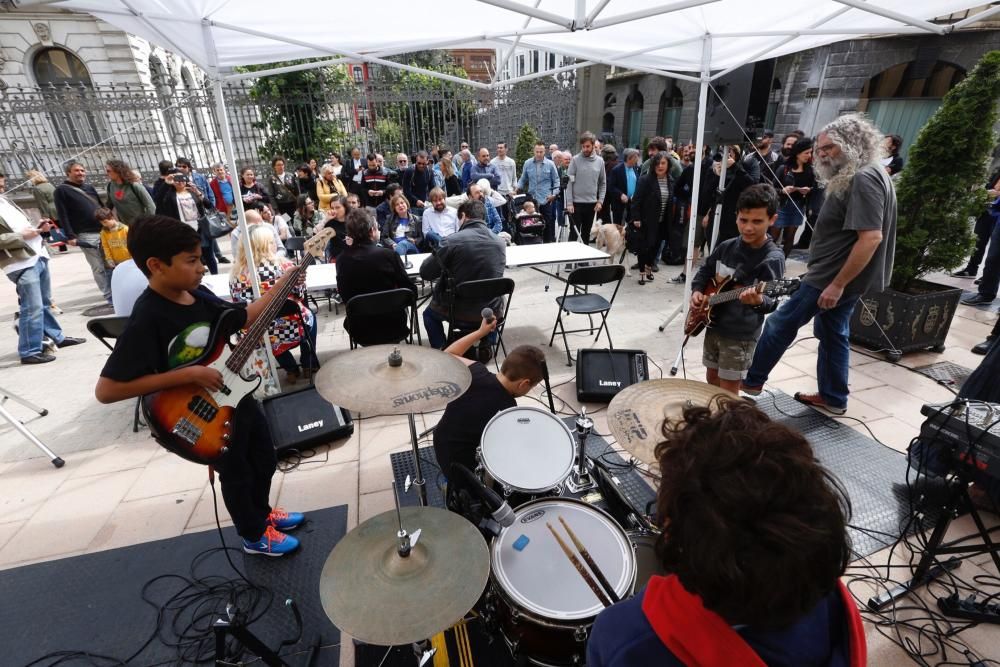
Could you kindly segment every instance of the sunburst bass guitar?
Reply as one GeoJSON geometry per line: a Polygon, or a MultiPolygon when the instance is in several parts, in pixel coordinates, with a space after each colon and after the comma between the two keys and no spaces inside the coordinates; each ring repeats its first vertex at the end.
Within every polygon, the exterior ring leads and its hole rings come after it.
{"type": "Polygon", "coordinates": [[[185,459],[202,464],[211,464],[226,454],[235,436],[235,411],[238,404],[260,386],[260,375],[245,375],[246,363],[286,301],[298,281],[297,276],[323,254],[326,245],[335,235],[333,228],[323,228],[304,243],[304,258],[291,272],[296,274],[280,287],[272,288],[271,292],[277,291],[268,305],[237,344],[233,345],[230,340],[238,330],[236,309],[225,309],[212,325],[207,343],[201,356],[183,366],[200,365],[214,368],[221,373],[224,384],[220,390],[208,390],[196,384],[182,385],[143,396],[141,402],[143,412],[155,440],[162,446],[185,459]]]}
{"type": "Polygon", "coordinates": [[[718,305],[738,300],[743,293],[752,290],[767,296],[776,297],[790,294],[797,290],[800,283],[799,279],[784,279],[760,282],[747,286],[741,286],[732,282],[731,278],[725,278],[719,281],[713,278],[703,291],[705,298],[700,309],[690,308],[685,323],[684,332],[686,336],[698,336],[712,321],[711,313],[713,308],[718,305]]]}

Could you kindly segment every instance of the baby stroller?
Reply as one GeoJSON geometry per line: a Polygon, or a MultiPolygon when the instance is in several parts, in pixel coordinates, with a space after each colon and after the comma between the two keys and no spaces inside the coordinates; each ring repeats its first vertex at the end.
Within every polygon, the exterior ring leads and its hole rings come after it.
{"type": "Polygon", "coordinates": [[[516,195],[511,202],[511,208],[515,215],[513,227],[514,231],[514,242],[519,245],[539,244],[543,242],[546,221],[541,213],[524,214],[522,210],[524,204],[529,198],[525,195],[516,195]]]}

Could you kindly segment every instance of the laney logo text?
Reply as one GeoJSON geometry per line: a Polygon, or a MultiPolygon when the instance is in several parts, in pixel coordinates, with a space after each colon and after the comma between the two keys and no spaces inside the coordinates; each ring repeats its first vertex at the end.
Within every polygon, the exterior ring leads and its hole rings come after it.
{"type": "Polygon", "coordinates": [[[599,380],[599,386],[604,387],[620,387],[622,383],[619,381],[615,381],[599,380]]]}
{"type": "Polygon", "coordinates": [[[301,424],[297,426],[299,433],[303,432],[317,428],[322,427],[324,423],[323,419],[317,421],[305,424],[301,424]]]}

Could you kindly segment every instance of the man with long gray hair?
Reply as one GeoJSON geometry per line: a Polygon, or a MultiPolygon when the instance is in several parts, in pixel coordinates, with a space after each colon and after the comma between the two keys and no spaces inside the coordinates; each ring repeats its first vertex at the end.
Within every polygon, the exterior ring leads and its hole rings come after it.
{"type": "Polygon", "coordinates": [[[799,402],[839,415],[846,413],[850,351],[848,338],[850,318],[861,295],[869,289],[882,290],[889,283],[894,257],[896,226],[896,198],[892,184],[879,161],[884,157],[883,136],[863,115],[851,114],[839,117],[821,130],[816,140],[814,167],[818,179],[826,188],[826,197],[815,226],[806,273],[799,288],[785,304],[766,320],[751,366],[741,388],[750,395],[758,395],[772,370],[795,338],[800,327],[813,319],[814,333],[819,342],[817,364],[818,393],[795,393],[799,402]]]}

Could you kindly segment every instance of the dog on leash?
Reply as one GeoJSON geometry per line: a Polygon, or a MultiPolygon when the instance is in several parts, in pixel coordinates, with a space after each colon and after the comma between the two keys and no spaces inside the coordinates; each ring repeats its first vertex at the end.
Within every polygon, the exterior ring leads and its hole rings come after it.
{"type": "MultiPolygon", "coordinates": [[[[594,242],[597,248],[604,251],[609,254],[608,264],[614,264],[626,246],[625,231],[623,225],[612,223],[594,225],[591,230],[591,241],[594,242]]],[[[629,266],[628,259],[625,263],[626,269],[626,276],[631,277],[631,272],[629,266]]]]}

